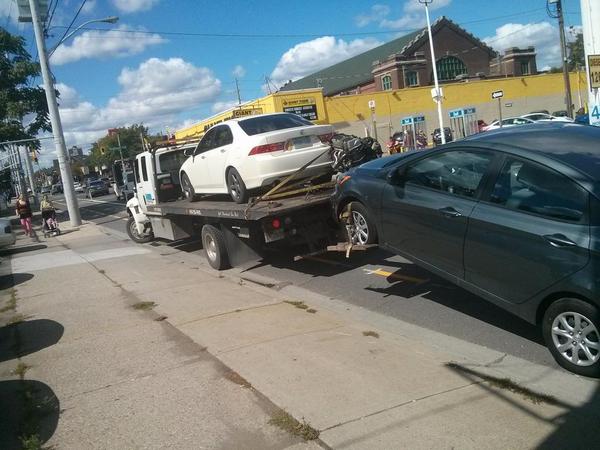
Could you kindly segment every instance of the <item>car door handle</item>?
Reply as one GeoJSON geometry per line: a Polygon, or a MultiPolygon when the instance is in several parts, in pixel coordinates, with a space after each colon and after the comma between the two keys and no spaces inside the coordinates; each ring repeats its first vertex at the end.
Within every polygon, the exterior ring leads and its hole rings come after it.
{"type": "Polygon", "coordinates": [[[452,207],[446,207],[438,210],[443,216],[451,218],[456,217],[460,217],[463,215],[462,214],[452,207]]]}
{"type": "Polygon", "coordinates": [[[551,245],[555,247],[565,247],[576,246],[577,244],[573,241],[565,236],[561,234],[554,234],[552,235],[544,235],[543,238],[551,245]]]}
{"type": "Polygon", "coordinates": [[[225,153],[226,149],[222,148],[220,151],[221,153],[225,153]]]}

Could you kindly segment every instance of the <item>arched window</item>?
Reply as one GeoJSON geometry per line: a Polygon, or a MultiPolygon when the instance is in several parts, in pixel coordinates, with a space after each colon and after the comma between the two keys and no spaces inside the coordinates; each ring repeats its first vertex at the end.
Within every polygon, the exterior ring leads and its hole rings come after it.
{"type": "Polygon", "coordinates": [[[387,90],[391,90],[392,88],[392,79],[390,75],[384,75],[381,79],[382,86],[382,90],[386,91],[387,90]]]}
{"type": "Polygon", "coordinates": [[[467,74],[467,69],[464,63],[459,59],[453,56],[447,56],[438,60],[436,64],[438,73],[438,78],[441,80],[452,80],[456,78],[456,76],[463,74],[467,74]]]}

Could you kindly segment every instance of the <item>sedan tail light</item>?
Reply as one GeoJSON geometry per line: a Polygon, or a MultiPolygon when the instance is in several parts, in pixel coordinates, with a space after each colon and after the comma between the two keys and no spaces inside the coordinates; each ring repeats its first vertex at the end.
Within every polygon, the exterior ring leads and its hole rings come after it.
{"type": "Polygon", "coordinates": [[[284,150],[285,146],[285,142],[281,142],[279,143],[260,145],[253,148],[251,150],[249,153],[249,156],[260,154],[267,153],[284,150]]]}

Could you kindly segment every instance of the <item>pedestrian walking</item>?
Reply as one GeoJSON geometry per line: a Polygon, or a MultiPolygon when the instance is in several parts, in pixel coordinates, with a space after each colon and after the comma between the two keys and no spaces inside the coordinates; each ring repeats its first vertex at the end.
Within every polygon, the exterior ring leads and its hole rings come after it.
{"type": "Polygon", "coordinates": [[[32,213],[30,204],[28,200],[24,194],[21,194],[18,199],[16,203],[16,214],[19,216],[21,224],[27,236],[33,236],[32,223],[32,213]]]}

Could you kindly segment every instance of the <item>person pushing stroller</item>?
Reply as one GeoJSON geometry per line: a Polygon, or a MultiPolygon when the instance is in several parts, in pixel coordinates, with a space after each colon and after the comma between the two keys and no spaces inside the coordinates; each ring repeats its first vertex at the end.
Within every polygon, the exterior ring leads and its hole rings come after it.
{"type": "Polygon", "coordinates": [[[56,215],[55,208],[51,200],[49,200],[47,195],[44,195],[40,203],[40,209],[43,223],[42,226],[44,234],[46,235],[54,233],[59,233],[58,226],[56,219],[56,215]]]}

